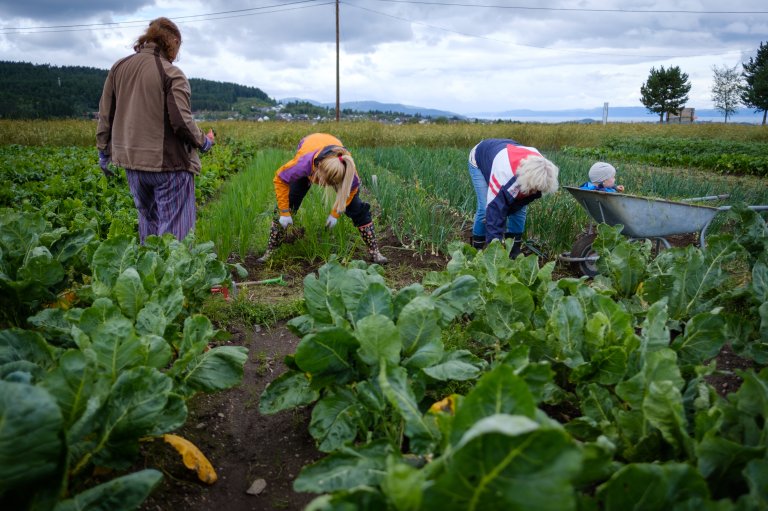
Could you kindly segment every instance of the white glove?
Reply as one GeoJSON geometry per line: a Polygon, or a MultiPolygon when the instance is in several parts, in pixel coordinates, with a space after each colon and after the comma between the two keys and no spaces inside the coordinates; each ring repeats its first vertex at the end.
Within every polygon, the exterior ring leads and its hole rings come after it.
{"type": "Polygon", "coordinates": [[[336,218],[332,215],[328,215],[327,219],[325,224],[328,229],[333,229],[337,222],[337,218],[336,218]]]}
{"type": "Polygon", "coordinates": [[[288,215],[286,216],[280,216],[279,218],[279,222],[281,226],[285,229],[290,225],[293,224],[292,216],[288,215]]]}

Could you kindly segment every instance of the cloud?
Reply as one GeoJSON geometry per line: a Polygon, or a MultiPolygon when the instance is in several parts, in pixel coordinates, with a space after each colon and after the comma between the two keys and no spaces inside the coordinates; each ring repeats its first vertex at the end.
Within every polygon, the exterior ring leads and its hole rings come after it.
{"type": "MultiPolygon", "coordinates": [[[[639,106],[639,90],[652,67],[677,65],[689,75],[692,85],[690,106],[710,108],[713,65],[736,66],[750,57],[768,32],[768,16],[763,0],[742,1],[736,7],[713,0],[656,0],[552,1],[539,8],[499,8],[510,3],[488,0],[393,1],[377,0],[348,0],[340,4],[341,76],[342,101],[372,100],[403,103],[464,113],[519,108],[548,109],[599,107],[606,101],[615,106],[639,106]],[[750,14],[721,13],[727,11],[754,11],[750,14]]],[[[335,100],[335,6],[333,0],[195,0],[115,1],[0,0],[0,59],[109,68],[114,61],[130,53],[133,40],[144,31],[146,21],[165,14],[179,24],[184,40],[178,64],[188,76],[240,83],[260,88],[273,98],[298,97],[330,102],[335,100]],[[59,29],[16,31],[11,28],[38,26],[112,24],[63,32],[59,29]]]]}

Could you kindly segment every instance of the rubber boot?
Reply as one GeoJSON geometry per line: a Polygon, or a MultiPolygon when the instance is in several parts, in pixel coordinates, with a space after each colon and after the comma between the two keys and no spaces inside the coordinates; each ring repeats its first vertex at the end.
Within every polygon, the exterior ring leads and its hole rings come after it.
{"type": "Polygon", "coordinates": [[[273,221],[271,225],[270,230],[267,248],[263,255],[256,260],[257,263],[262,264],[267,262],[272,252],[280,246],[285,238],[285,230],[277,221],[273,221]]]}
{"type": "Polygon", "coordinates": [[[386,264],[389,260],[380,253],[377,242],[373,223],[371,223],[358,227],[362,238],[366,245],[368,250],[368,254],[371,261],[378,264],[386,264]]]}
{"type": "Polygon", "coordinates": [[[485,246],[485,236],[483,235],[474,235],[473,233],[471,241],[471,246],[474,248],[479,250],[484,248],[485,246]]]}
{"type": "Polygon", "coordinates": [[[509,258],[513,260],[519,255],[521,254],[522,244],[522,233],[504,233],[504,239],[513,239],[513,244],[509,254],[509,258]]]}

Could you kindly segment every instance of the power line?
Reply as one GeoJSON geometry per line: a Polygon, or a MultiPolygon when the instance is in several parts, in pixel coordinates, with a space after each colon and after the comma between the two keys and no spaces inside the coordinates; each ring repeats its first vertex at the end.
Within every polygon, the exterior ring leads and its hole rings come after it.
{"type": "MultiPolygon", "coordinates": [[[[459,31],[426,23],[390,14],[345,2],[340,2],[346,5],[353,8],[367,11],[371,13],[405,22],[443,31],[467,37],[501,43],[516,46],[558,52],[571,53],[596,56],[625,57],[656,58],[660,59],[683,58],[699,57],[703,55],[689,55],[685,56],[673,55],[656,55],[617,53],[605,53],[582,50],[576,50],[560,48],[551,48],[540,46],[522,44],[459,31]]],[[[718,54],[723,55],[733,53],[741,53],[741,50],[732,50],[718,54]]],[[[381,1],[399,1],[397,0],[378,0],[381,1]]],[[[418,2],[407,2],[410,3],[420,3],[418,2]]]]}
{"type": "Polygon", "coordinates": [[[433,5],[459,7],[484,8],[489,8],[519,10],[560,11],[575,12],[587,12],[632,13],[671,14],[710,14],[714,15],[721,14],[768,14],[768,11],[709,11],[687,10],[651,10],[617,9],[581,8],[565,8],[543,7],[519,6],[480,4],[471,4],[455,3],[432,1],[406,0],[373,0],[375,1],[391,3],[433,5]]]}
{"type": "MultiPolygon", "coordinates": [[[[252,8],[172,17],[177,24],[184,24],[203,21],[208,21],[289,11],[334,4],[332,0],[318,4],[318,0],[298,0],[293,2],[252,8]],[[297,4],[311,4],[292,7],[288,7],[297,4]],[[275,9],[268,11],[265,9],[275,9]]],[[[84,24],[24,27],[8,27],[0,28],[1,35],[21,34],[71,32],[120,28],[131,28],[135,26],[148,24],[151,20],[132,20],[128,21],[84,24]]]]}

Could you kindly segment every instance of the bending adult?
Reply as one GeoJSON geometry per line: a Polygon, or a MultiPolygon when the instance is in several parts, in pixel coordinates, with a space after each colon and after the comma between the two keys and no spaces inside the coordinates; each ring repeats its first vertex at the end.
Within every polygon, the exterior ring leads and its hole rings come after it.
{"type": "Polygon", "coordinates": [[[369,204],[362,201],[358,193],[360,181],[354,160],[349,150],[334,136],[323,133],[314,133],[303,138],[298,144],[297,151],[292,159],[277,169],[273,181],[277,202],[274,218],[271,225],[267,249],[257,261],[262,263],[267,261],[275,249],[280,246],[285,237],[285,232],[289,225],[293,224],[293,216],[298,210],[311,185],[315,184],[325,188],[327,192],[335,192],[335,200],[326,221],[326,227],[333,229],[341,213],[349,217],[358,229],[367,247],[369,257],[372,262],[384,264],[388,261],[379,250],[369,204]]]}
{"type": "Polygon", "coordinates": [[[193,120],[190,103],[191,89],[186,76],[173,62],[177,58],[182,39],[179,29],[171,20],[161,17],[150,22],[144,34],[135,41],[133,54],[117,61],[109,71],[100,101],[97,140],[100,167],[108,178],[112,175],[109,164],[124,168],[138,214],[140,240],[143,244],[147,236],[171,233],[181,241],[194,227],[196,216],[194,176],[200,172],[201,166],[198,152],[208,152],[215,143],[212,129],[205,135],[193,120]]]}
{"type": "Polygon", "coordinates": [[[477,199],[476,210],[472,232],[472,245],[476,248],[482,248],[495,239],[513,238],[514,242],[509,257],[514,258],[520,253],[527,212],[526,205],[546,194],[557,191],[559,169],[554,163],[542,156],[536,148],[524,146],[511,139],[486,139],[477,144],[469,153],[468,168],[477,199]]]}

